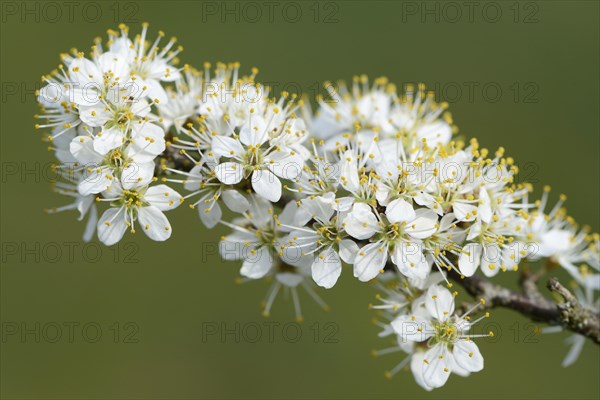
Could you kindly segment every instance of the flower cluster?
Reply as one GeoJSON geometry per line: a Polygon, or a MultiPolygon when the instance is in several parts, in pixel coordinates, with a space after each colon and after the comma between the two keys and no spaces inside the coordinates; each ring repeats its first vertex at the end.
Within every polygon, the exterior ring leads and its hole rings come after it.
{"type": "Polygon", "coordinates": [[[426,279],[414,279],[407,278],[397,273],[387,272],[378,284],[378,288],[383,292],[376,296],[381,303],[369,307],[381,310],[385,321],[375,321],[382,328],[379,337],[393,336],[395,345],[385,349],[372,351],[373,356],[399,352],[407,354],[391,371],[386,372],[386,377],[390,378],[403,368],[409,365],[417,384],[426,390],[443,387],[452,372],[463,377],[482,370],[484,365],[483,358],[473,338],[493,336],[493,332],[476,334],[472,331],[478,322],[491,315],[487,312],[475,320],[470,315],[486,302],[482,299],[459,316],[455,309],[455,297],[459,292],[451,292],[440,284],[446,278],[440,273],[433,273],[426,279]]]}
{"type": "Polygon", "coordinates": [[[120,241],[128,229],[135,234],[135,221],[152,240],[163,241],[171,237],[171,226],[163,212],[177,207],[183,199],[177,192],[165,185],[152,185],[157,179],[154,175],[156,158],[166,150],[165,131],[161,125],[162,119],[153,114],[153,106],[167,100],[167,93],[160,83],[175,81],[181,77],[179,69],[174,66],[179,48],[174,49],[175,39],[171,39],[163,48],[159,47],[163,33],[149,46],[147,39],[147,23],[133,40],[128,37],[128,28],[122,24],[119,32],[108,30],[108,40],[103,47],[102,38],[97,38],[88,56],[76,49],[61,57],[63,62],[56,71],[42,78],[47,84],[37,93],[42,113],[35,118],[45,120],[45,124],[37,124],[35,128],[51,128],[51,134],[46,137],[60,164],[55,166],[64,180],[57,185],[57,190],[76,198],[72,204],[51,210],[78,209],[81,220],[89,213],[89,219],[84,238],[90,240],[96,227],[99,240],[109,246],[120,241]],[[109,206],[98,219],[95,202],[108,202],[109,206]]]}
{"type": "Polygon", "coordinates": [[[377,280],[385,294],[380,297],[387,321],[381,336],[395,335],[398,345],[386,352],[401,350],[409,355],[390,375],[409,363],[417,382],[427,390],[443,386],[451,372],[464,376],[483,369],[483,359],[470,332],[476,322],[470,315],[479,305],[457,316],[449,282],[447,276],[470,277],[479,271],[490,278],[502,271],[517,271],[521,262],[547,259],[551,265],[559,265],[574,278],[586,306],[598,310],[597,292],[600,288],[599,236],[577,226],[563,208],[564,197],[548,212],[549,189],[545,189],[541,200],[531,200],[532,186],[515,180],[519,168],[501,147],[492,153],[474,140],[462,140],[445,103],[438,103],[424,85],[408,86],[401,92],[384,77],[370,83],[366,76],[355,77],[351,86],[326,84],[328,98],[320,98],[315,112],[308,101],[288,92],[272,97],[268,88],[256,81],[258,69],[242,74],[239,63],[179,67],[174,38],[162,45],[162,31],[154,42],[147,41],[147,25],[131,40],[126,26],[108,32],[108,42],[97,39],[88,57],[76,50],[62,56],[63,65],[47,77],[39,95],[41,123],[35,127],[52,129],[47,139],[58,160],[56,169],[65,172],[55,190],[75,198],[73,203],[50,211],[77,209],[81,218],[90,215],[84,238],[90,240],[96,228],[99,240],[109,246],[120,241],[127,230],[134,232],[136,220],[151,240],[168,240],[172,229],[164,214],[186,200],[208,229],[222,223],[233,232],[221,238],[219,251],[225,260],[240,260],[242,280],[274,279],[264,305],[267,316],[280,289],[291,293],[297,318],[302,318],[297,288],[302,286],[314,300],[326,308],[314,285],[329,289],[337,283],[345,264],[351,266],[354,277],[363,282],[377,280]],[[96,202],[110,203],[98,220],[96,202]],[[164,183],[182,186],[183,197],[164,183]]]}

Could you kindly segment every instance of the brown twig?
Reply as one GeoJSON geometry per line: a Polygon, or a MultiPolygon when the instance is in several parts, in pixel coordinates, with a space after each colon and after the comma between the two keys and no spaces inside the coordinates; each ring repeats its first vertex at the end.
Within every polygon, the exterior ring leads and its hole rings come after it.
{"type": "Polygon", "coordinates": [[[484,299],[486,308],[501,307],[514,310],[535,321],[542,322],[552,325],[562,325],[567,329],[592,339],[596,344],[600,344],[600,316],[582,306],[572,294],[554,278],[549,280],[548,287],[551,291],[560,294],[566,302],[557,304],[539,293],[534,279],[527,275],[521,281],[523,292],[514,291],[494,283],[484,277],[477,275],[467,278],[463,278],[457,273],[453,271],[448,274],[452,279],[466,289],[468,293],[475,297],[484,299]]]}
{"type": "Polygon", "coordinates": [[[574,295],[559,282],[557,278],[552,278],[548,281],[547,286],[550,291],[559,295],[565,301],[556,305],[559,312],[560,320],[564,326],[573,331],[579,333],[592,339],[598,344],[600,344],[600,316],[584,307],[580,304],[574,295]]]}

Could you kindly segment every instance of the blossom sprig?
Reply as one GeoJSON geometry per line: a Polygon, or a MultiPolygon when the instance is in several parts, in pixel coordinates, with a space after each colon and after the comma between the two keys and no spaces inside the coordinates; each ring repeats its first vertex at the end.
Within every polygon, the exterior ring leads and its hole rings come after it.
{"type": "MultiPolygon", "coordinates": [[[[171,82],[180,79],[176,56],[183,48],[174,48],[176,39],[172,39],[163,47],[159,46],[164,33],[160,32],[151,45],[147,40],[148,24],[143,24],[142,31],[133,40],[128,36],[129,28],[122,24],[117,31],[109,30],[107,43],[103,46],[101,37],[96,39],[88,56],[76,49],[61,55],[62,63],[57,70],[41,79],[47,84],[38,92],[41,113],[35,117],[46,122],[42,124],[36,124],[36,128],[52,128],[52,133],[45,138],[59,162],[52,167],[60,173],[62,193],[76,193],[76,203],[82,217],[89,212],[91,218],[83,239],[90,240],[93,234],[92,226],[97,223],[98,239],[108,246],[121,240],[126,230],[135,233],[135,220],[141,224],[145,233],[153,240],[164,241],[171,236],[171,226],[162,212],[179,206],[181,196],[167,186],[151,186],[157,179],[154,175],[156,158],[165,151],[166,144],[162,118],[155,115],[155,106],[168,98],[160,82],[171,82]],[[93,202],[105,202],[111,205],[98,219],[96,206],[87,206],[93,202]]],[[[73,207],[59,207],[52,211],[60,211],[73,207]]]]}
{"type": "MultiPolygon", "coordinates": [[[[599,235],[577,225],[564,208],[565,195],[550,209],[548,186],[537,201],[531,184],[517,182],[518,168],[502,147],[492,151],[481,146],[475,138],[465,141],[455,136],[458,130],[445,102],[438,102],[422,83],[399,89],[384,76],[371,82],[366,75],[355,76],[350,85],[326,83],[327,97],[316,99],[316,109],[293,93],[284,92],[275,97],[259,80],[257,67],[245,73],[238,62],[178,67],[181,48],[174,37],[166,42],[162,31],[151,41],[147,24],[143,24],[141,32],[131,38],[127,25],[108,31],[108,41],[97,38],[88,55],[76,49],[61,55],[62,65],[42,78],[36,128],[47,130],[44,140],[57,159],[53,168],[61,177],[52,188],[73,200],[48,212],[78,210],[80,220],[87,220],[83,240],[91,240],[95,231],[103,244],[112,245],[141,229],[152,240],[165,241],[173,230],[164,213],[187,201],[207,229],[220,225],[232,230],[219,241],[222,258],[241,262],[241,281],[271,280],[262,313],[268,317],[280,292],[290,293],[297,320],[303,319],[298,288],[326,309],[316,287],[330,289],[340,282],[346,265],[351,267],[353,276],[363,282],[374,282],[383,293],[373,308],[384,314],[380,336],[394,336],[394,346],[374,354],[403,352],[407,355],[386,375],[390,377],[409,365],[417,383],[427,391],[443,386],[451,373],[466,376],[484,368],[472,329],[479,320],[489,317],[484,300],[466,312],[458,312],[450,278],[459,282],[482,275],[492,280],[500,272],[518,271],[522,262],[546,260],[546,265],[562,268],[572,278],[578,300],[587,311],[598,314],[600,284],[599,235]],[[181,187],[182,196],[170,186],[181,187]]],[[[573,347],[564,364],[571,364],[581,350],[583,335],[572,338],[573,347]]]]}

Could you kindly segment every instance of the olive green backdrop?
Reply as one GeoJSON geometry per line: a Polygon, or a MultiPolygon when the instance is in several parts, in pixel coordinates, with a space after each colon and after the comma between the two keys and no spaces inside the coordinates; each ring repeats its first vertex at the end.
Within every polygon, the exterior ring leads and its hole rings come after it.
{"type": "MultiPolygon", "coordinates": [[[[303,293],[304,324],[284,325],[293,319],[292,303],[279,300],[270,319],[261,318],[259,304],[269,286],[263,282],[235,285],[239,264],[220,262],[213,246],[226,229],[204,229],[195,212],[183,207],[169,214],[175,231],[171,240],[157,245],[142,235],[128,235],[116,249],[81,244],[82,225],[73,212],[47,216],[42,209],[62,204],[65,198],[51,193],[47,165],[52,160],[33,125],[37,110],[32,92],[40,76],[59,65],[58,54],[72,47],[88,50],[94,38],[125,19],[136,33],[142,21],[149,21],[154,36],[159,28],[177,37],[183,46],[182,61],[200,67],[204,61],[240,61],[243,67],[259,66],[261,80],[291,90],[295,87],[312,96],[317,90],[316,82],[351,78],[353,74],[386,75],[394,82],[423,82],[442,91],[461,131],[466,137],[477,136],[484,147],[504,146],[538,188],[550,182],[555,199],[560,191],[569,194],[568,210],[578,221],[598,231],[599,159],[599,6],[597,1],[479,2],[471,8],[463,3],[364,1],[269,3],[167,1],[115,2],[2,2],[1,49],[2,110],[1,127],[2,186],[1,203],[2,264],[1,271],[1,394],[3,398],[580,398],[599,398],[599,350],[590,341],[576,365],[566,369],[559,365],[566,353],[565,334],[531,336],[532,326],[509,310],[491,313],[497,339],[478,341],[487,367],[468,379],[453,376],[444,388],[429,394],[421,390],[407,371],[388,381],[383,373],[400,361],[398,354],[372,359],[369,350],[388,346],[388,341],[379,339],[367,303],[374,301],[374,289],[353,279],[348,268],[336,287],[323,295],[332,310],[325,314],[303,293]]],[[[509,283],[517,277],[508,273],[501,278],[509,283]]]]}

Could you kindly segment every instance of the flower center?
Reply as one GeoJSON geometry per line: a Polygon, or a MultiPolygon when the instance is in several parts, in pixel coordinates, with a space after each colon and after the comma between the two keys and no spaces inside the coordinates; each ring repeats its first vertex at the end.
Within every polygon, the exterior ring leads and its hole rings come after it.
{"type": "Polygon", "coordinates": [[[124,204],[128,207],[136,207],[136,208],[144,205],[145,203],[143,197],[143,193],[133,190],[123,190],[123,195],[122,200],[124,204]]]}
{"type": "Polygon", "coordinates": [[[457,327],[451,322],[447,320],[447,321],[442,322],[434,325],[435,333],[433,339],[436,343],[440,343],[453,344],[457,340],[459,333],[457,327]]]}
{"type": "Polygon", "coordinates": [[[262,245],[271,246],[273,247],[276,236],[275,230],[270,226],[266,226],[268,227],[258,228],[256,229],[255,234],[259,241],[262,245]]]}
{"type": "Polygon", "coordinates": [[[264,162],[264,152],[259,145],[253,146],[254,145],[249,145],[243,157],[242,161],[244,165],[248,172],[252,172],[256,167],[261,166],[264,162]]]}
{"type": "Polygon", "coordinates": [[[127,165],[130,159],[122,153],[119,148],[117,148],[108,153],[105,157],[105,163],[109,165],[114,169],[118,169],[123,167],[127,165]]]}
{"type": "Polygon", "coordinates": [[[403,233],[403,227],[405,223],[398,223],[380,222],[381,227],[382,225],[381,233],[375,237],[375,241],[382,241],[390,246],[394,246],[398,241],[401,237],[403,233]]]}
{"type": "Polygon", "coordinates": [[[342,239],[339,231],[337,225],[337,216],[333,216],[327,223],[315,222],[313,226],[314,230],[321,236],[317,241],[319,245],[335,243],[342,239]]]}

